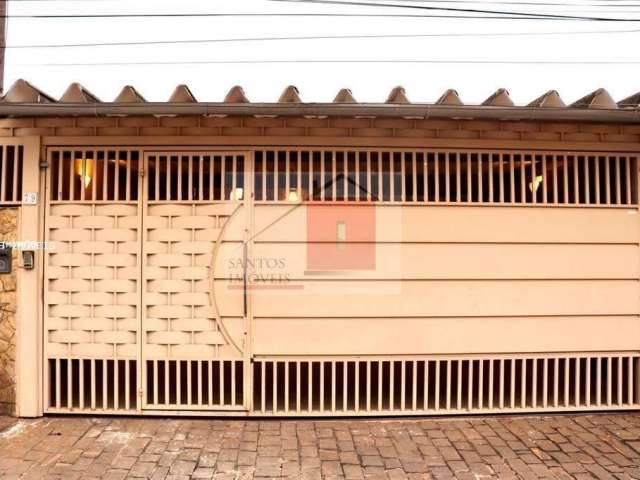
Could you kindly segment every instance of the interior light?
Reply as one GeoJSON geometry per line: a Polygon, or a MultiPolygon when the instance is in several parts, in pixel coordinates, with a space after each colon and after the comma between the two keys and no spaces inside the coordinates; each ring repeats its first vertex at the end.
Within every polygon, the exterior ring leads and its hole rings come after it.
{"type": "Polygon", "coordinates": [[[540,185],[543,181],[543,175],[539,175],[535,177],[535,179],[530,183],[529,184],[529,188],[532,193],[537,191],[540,185]]]}
{"type": "Polygon", "coordinates": [[[293,202],[297,202],[299,199],[298,194],[296,190],[291,190],[288,195],[288,201],[293,202]]]}
{"type": "Polygon", "coordinates": [[[232,200],[242,200],[243,198],[243,188],[241,187],[237,187],[232,194],[232,200]]]}
{"type": "Polygon", "coordinates": [[[92,160],[83,159],[76,159],[74,162],[74,171],[77,175],[81,177],[82,183],[84,188],[86,189],[92,181],[93,169],[93,164],[92,160]]]}

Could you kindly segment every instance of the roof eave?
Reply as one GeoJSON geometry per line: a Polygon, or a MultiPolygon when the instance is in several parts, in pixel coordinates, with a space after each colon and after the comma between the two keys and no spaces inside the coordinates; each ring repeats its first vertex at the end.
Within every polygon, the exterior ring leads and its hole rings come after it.
{"type": "Polygon", "coordinates": [[[136,115],[170,116],[181,115],[279,116],[378,117],[399,117],[453,119],[472,119],[562,121],[580,121],[640,123],[640,110],[635,109],[540,108],[532,107],[505,107],[489,106],[421,104],[386,104],[284,103],[241,103],[235,104],[219,102],[179,103],[154,102],[140,103],[101,103],[97,104],[75,103],[0,103],[0,117],[34,117],[136,115]]]}

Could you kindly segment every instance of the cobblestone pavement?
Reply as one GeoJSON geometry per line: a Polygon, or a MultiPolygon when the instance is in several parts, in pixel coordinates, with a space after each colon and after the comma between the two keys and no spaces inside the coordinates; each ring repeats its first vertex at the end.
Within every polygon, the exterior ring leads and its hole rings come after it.
{"type": "Polygon", "coordinates": [[[167,479],[207,478],[236,479],[287,477],[292,478],[396,479],[451,478],[469,479],[502,478],[640,478],[640,414],[601,414],[597,415],[571,415],[384,420],[351,419],[347,420],[219,420],[86,417],[56,417],[19,421],[0,433],[0,478],[111,479],[138,478],[167,479]]]}

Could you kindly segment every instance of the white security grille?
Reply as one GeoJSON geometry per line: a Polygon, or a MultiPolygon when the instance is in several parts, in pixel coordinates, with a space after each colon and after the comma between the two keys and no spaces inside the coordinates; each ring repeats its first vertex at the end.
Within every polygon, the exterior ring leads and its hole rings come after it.
{"type": "Polygon", "coordinates": [[[572,354],[553,356],[504,355],[423,357],[417,358],[345,358],[289,359],[265,358],[255,360],[253,371],[253,410],[259,414],[297,415],[392,415],[471,413],[558,410],[623,409],[640,408],[640,394],[638,376],[639,358],[637,353],[613,353],[609,354],[572,354]]]}
{"type": "Polygon", "coordinates": [[[629,205],[637,202],[636,169],[637,157],[632,155],[605,155],[601,153],[580,153],[515,151],[459,150],[455,151],[429,150],[301,149],[256,150],[255,157],[255,197],[257,201],[290,201],[293,195],[296,199],[318,201],[353,201],[451,203],[582,205],[629,205]]]}

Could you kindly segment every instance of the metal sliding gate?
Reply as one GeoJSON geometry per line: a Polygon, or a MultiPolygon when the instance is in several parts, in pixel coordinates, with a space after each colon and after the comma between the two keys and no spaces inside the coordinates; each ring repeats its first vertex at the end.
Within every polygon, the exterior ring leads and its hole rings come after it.
{"type": "Polygon", "coordinates": [[[180,151],[142,150],[138,148],[59,148],[48,149],[45,233],[44,312],[44,410],[50,413],[317,415],[392,415],[640,408],[640,356],[636,343],[639,313],[637,300],[638,228],[638,156],[538,152],[331,148],[180,151]]]}

